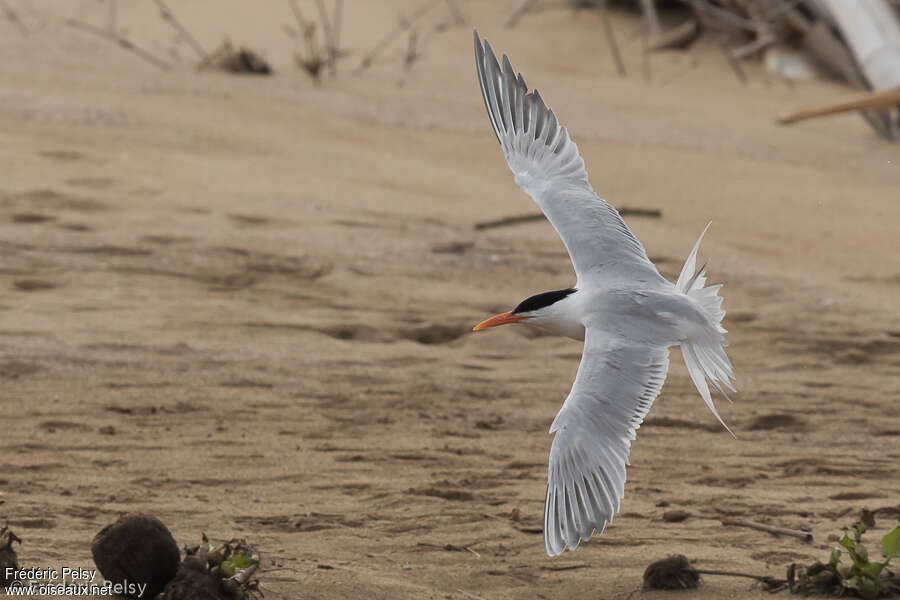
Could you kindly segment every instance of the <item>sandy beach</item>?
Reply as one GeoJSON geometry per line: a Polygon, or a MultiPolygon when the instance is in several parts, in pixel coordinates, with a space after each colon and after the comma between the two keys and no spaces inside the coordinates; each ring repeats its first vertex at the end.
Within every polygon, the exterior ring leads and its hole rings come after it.
{"type": "MultiPolygon", "coordinates": [[[[455,26],[442,4],[422,21],[420,58],[404,69],[405,36],[387,48],[369,69],[353,73],[362,58],[418,1],[345,2],[342,40],[349,54],[318,86],[292,62],[296,44],[282,29],[294,20],[287,3],[195,0],[169,3],[207,51],[227,38],[261,52],[275,69],[270,78],[195,71],[195,58],[150,3],[119,3],[118,26],[137,44],[172,64],[165,72],[108,41],[65,25],[66,18],[104,25],[107,7],[95,0],[13,2],[29,35],[0,20],[0,248],[1,518],[24,540],[18,551],[22,566],[94,568],[89,546],[95,533],[125,512],[149,512],[166,522],[180,546],[244,536],[263,552],[261,583],[267,598],[384,599],[670,598],[672,594],[640,591],[642,572],[651,561],[682,552],[700,567],[783,577],[789,563],[824,560],[838,535],[864,507],[875,511],[881,534],[900,516],[900,145],[883,142],[854,114],[779,127],[774,116],[785,109],[839,98],[850,90],[833,82],[788,83],[747,60],[747,85],[739,83],[715,43],[703,38],[689,50],[642,55],[639,15],[613,12],[628,75],[617,76],[596,13],[549,5],[504,28],[515,2],[458,2],[467,23],[455,26]],[[634,441],[622,512],[601,536],[558,558],[547,557],[540,537],[551,424],[579,366],[581,343],[510,326],[473,334],[472,325],[539,292],[570,287],[575,281],[566,251],[547,221],[476,231],[476,223],[537,210],[515,185],[487,119],[474,74],[471,30],[474,26],[536,87],[578,144],[595,190],[618,208],[658,209],[661,217],[625,217],[663,274],[674,280],[696,237],[712,221],[701,251],[712,283],[723,282],[729,346],[740,392],[717,406],[739,439],[723,430],[698,396],[675,349],[666,385],[634,441]],[[813,542],[722,524],[724,518],[812,531],[813,542]],[[681,523],[662,520],[673,509],[689,513],[681,523]]],[[[690,598],[770,598],[748,579],[707,576],[690,598]]]]}

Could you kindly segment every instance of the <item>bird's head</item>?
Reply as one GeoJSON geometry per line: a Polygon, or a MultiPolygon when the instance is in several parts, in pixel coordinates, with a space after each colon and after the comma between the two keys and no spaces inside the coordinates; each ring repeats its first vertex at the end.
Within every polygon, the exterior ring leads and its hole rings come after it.
{"type": "Polygon", "coordinates": [[[496,315],[476,325],[472,330],[477,331],[506,324],[521,322],[541,326],[551,325],[564,316],[559,303],[575,291],[575,288],[548,292],[532,296],[523,301],[514,310],[496,315]]]}

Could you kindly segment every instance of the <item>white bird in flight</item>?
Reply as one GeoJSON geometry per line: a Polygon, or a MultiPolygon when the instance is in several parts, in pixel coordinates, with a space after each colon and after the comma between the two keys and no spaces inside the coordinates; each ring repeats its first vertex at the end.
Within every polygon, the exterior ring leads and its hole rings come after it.
{"type": "Polygon", "coordinates": [[[549,429],[555,434],[550,452],[543,532],[546,551],[551,557],[573,549],[611,522],[623,496],[631,441],[662,387],[667,374],[669,347],[679,345],[692,381],[714,416],[726,427],[712,401],[707,381],[728,398],[722,386],[734,391],[732,366],[725,352],[721,285],[706,286],[705,266],[695,273],[696,257],[705,229],[690,253],[674,286],[662,276],[615,208],[597,196],[589,182],[582,159],[574,142],[535,90],[529,91],[521,74],[516,74],[505,54],[500,66],[490,45],[480,40],[476,30],[474,35],[477,72],[487,112],[517,185],[537,203],[564,243],[574,268],[577,282],[573,288],[539,294],[522,301],[514,310],[489,318],[475,327],[475,331],[510,323],[533,325],[556,334],[584,341],[583,356],[573,386],[549,429]]]}

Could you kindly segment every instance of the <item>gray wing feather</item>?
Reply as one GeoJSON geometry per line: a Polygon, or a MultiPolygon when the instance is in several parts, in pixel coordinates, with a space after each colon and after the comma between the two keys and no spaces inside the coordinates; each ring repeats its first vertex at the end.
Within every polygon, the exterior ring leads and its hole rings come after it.
{"type": "Polygon", "coordinates": [[[521,74],[517,75],[506,54],[499,63],[488,41],[482,43],[476,31],[474,35],[477,72],[483,99],[494,131],[518,185],[533,198],[558,232],[569,253],[580,282],[602,272],[606,276],[618,270],[632,280],[660,276],[648,259],[644,249],[613,207],[597,196],[589,183],[583,160],[576,145],[536,90],[530,92],[521,74]]]}
{"type": "Polygon", "coordinates": [[[588,326],[582,360],[572,389],[551,427],[551,433],[555,432],[550,454],[547,492],[544,511],[544,539],[546,552],[552,556],[577,548],[580,541],[587,541],[595,531],[602,532],[618,510],[624,490],[630,445],[644,417],[663,386],[668,368],[668,348],[640,344],[611,336],[588,326]]]}

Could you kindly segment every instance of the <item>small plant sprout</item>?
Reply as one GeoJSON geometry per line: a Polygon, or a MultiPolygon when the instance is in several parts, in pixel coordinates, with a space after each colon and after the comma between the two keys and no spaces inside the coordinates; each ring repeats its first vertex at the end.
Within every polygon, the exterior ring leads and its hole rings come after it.
{"type": "Polygon", "coordinates": [[[221,600],[257,600],[263,596],[258,587],[258,581],[252,578],[260,566],[260,553],[244,540],[234,539],[213,547],[204,532],[200,545],[186,549],[186,556],[176,577],[166,589],[164,600],[184,600],[199,597],[221,600]]]}
{"type": "Polygon", "coordinates": [[[839,545],[832,549],[828,564],[817,563],[807,568],[792,565],[788,573],[792,591],[799,593],[819,592],[834,595],[854,594],[866,600],[893,596],[900,593],[900,578],[888,568],[891,560],[900,557],[900,524],[881,538],[882,560],[873,560],[867,547],[863,541],[863,534],[876,525],[873,513],[864,509],[859,519],[838,541],[839,545]]]}
{"type": "Polygon", "coordinates": [[[875,525],[874,516],[870,511],[864,510],[859,520],[852,527],[852,537],[845,533],[839,540],[840,547],[832,549],[830,561],[842,579],[842,584],[845,588],[854,589],[865,599],[873,599],[878,597],[890,582],[881,578],[882,573],[892,558],[900,556],[900,525],[882,538],[883,561],[870,560],[868,549],[862,542],[862,536],[867,530],[875,525]],[[846,564],[841,560],[843,555],[842,548],[848,553],[852,564],[846,564]]]}

